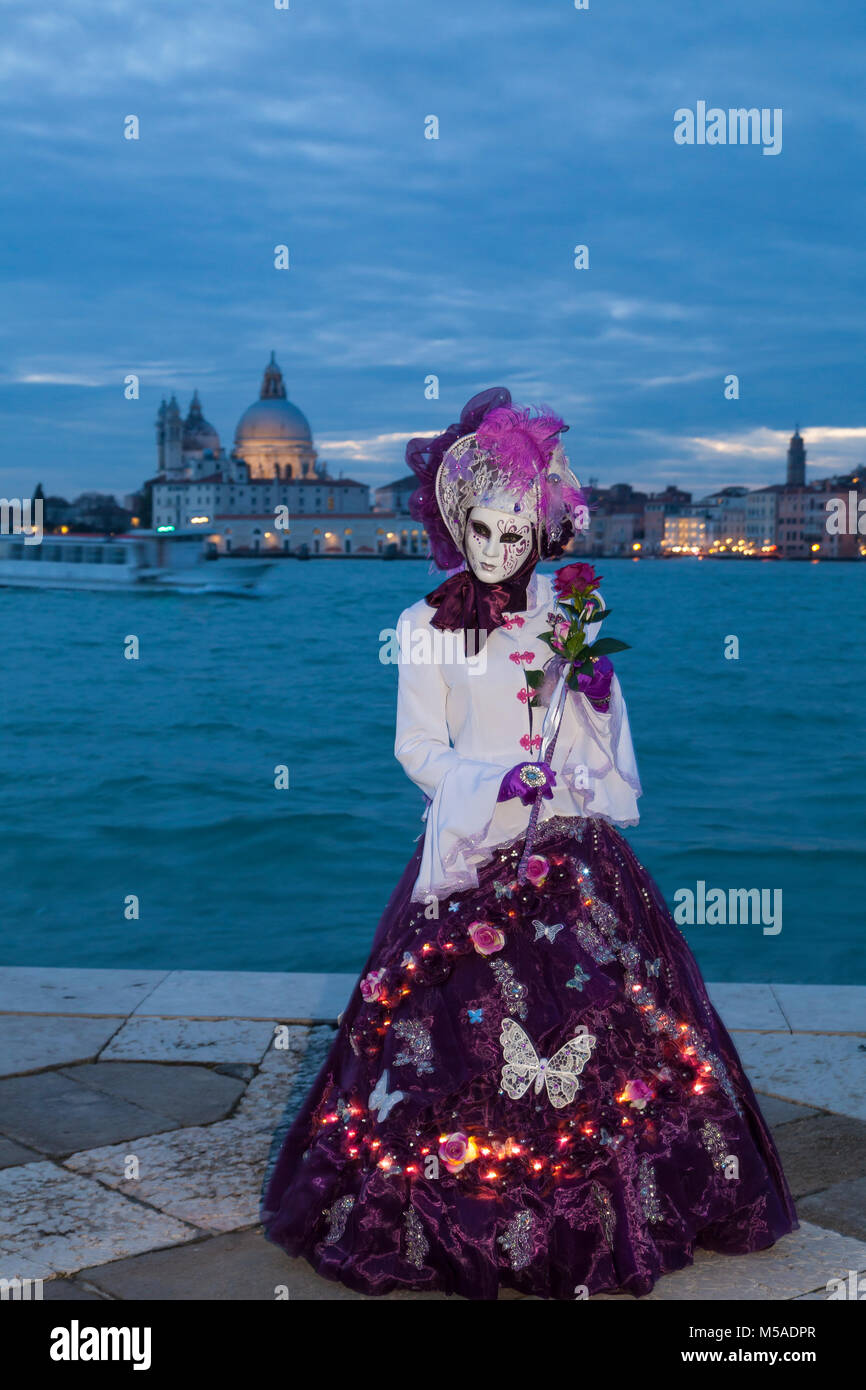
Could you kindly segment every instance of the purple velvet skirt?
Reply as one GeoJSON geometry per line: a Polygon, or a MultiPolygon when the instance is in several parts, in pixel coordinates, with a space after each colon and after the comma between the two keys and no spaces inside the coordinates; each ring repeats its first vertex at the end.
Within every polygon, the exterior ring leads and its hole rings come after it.
{"type": "Polygon", "coordinates": [[[735,1255],[763,1249],[797,1226],[794,1208],[774,1144],[728,1033],[710,1003],[697,964],[654,883],[620,834],[604,821],[555,818],[537,835],[530,882],[519,888],[515,878],[522,842],[502,847],[479,872],[479,886],[438,904],[409,901],[422,856],[419,846],[382,916],[370,956],[327,1057],[265,1180],[262,1215],[267,1237],[293,1255],[303,1255],[321,1274],[371,1296],[397,1289],[438,1291],[491,1300],[503,1286],[547,1298],[570,1299],[600,1292],[648,1293],[659,1276],[691,1263],[696,1246],[735,1255]]]}

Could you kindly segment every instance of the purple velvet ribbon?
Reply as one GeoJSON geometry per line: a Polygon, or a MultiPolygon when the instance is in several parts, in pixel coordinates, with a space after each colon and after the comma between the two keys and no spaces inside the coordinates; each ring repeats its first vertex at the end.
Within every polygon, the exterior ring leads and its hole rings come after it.
{"type": "Polygon", "coordinates": [[[430,622],[433,627],[442,630],[489,633],[503,625],[506,613],[526,611],[528,583],[538,562],[538,554],[532,553],[514,576],[502,583],[487,584],[478,579],[470,569],[463,569],[447,579],[426,597],[426,603],[438,610],[430,622]]]}

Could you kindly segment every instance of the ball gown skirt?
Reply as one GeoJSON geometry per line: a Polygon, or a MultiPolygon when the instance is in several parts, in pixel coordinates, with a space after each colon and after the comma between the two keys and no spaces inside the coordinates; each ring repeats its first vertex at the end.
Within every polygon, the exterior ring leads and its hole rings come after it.
{"type": "Polygon", "coordinates": [[[479,871],[479,885],[436,905],[410,901],[422,854],[417,848],[379,924],[367,965],[313,1088],[288,1132],[265,1182],[262,1213],[267,1237],[293,1255],[304,1255],[320,1274],[371,1296],[395,1290],[438,1290],[472,1299],[495,1299],[501,1286],[556,1300],[614,1291],[645,1295],[661,1275],[691,1263],[696,1247],[737,1255],[766,1248],[798,1225],[775,1147],[731,1040],[712,1006],[696,962],[652,880],[617,830],[600,819],[555,818],[540,827],[525,887],[515,882],[522,841],[501,847],[479,871]]]}

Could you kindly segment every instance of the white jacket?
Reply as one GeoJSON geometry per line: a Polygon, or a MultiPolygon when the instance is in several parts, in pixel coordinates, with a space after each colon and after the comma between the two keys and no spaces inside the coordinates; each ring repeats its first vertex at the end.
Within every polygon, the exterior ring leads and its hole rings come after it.
{"type": "MultiPolygon", "coordinates": [[[[395,755],[410,778],[429,798],[422,866],[411,897],[418,902],[478,886],[477,866],[490,858],[494,847],[524,835],[531,811],[517,798],[498,804],[497,796],[504,773],[520,761],[534,761],[544,710],[529,708],[524,670],[542,668],[553,654],[536,636],[551,627],[548,617],[555,601],[550,577],[535,572],[528,588],[527,609],[490,634],[482,654],[472,664],[463,655],[463,633],[441,633],[429,624],[436,612],[423,599],[404,611],[398,622],[399,678],[395,755]]],[[[557,780],[552,800],[542,800],[541,822],[555,816],[600,816],[618,825],[638,824],[637,798],[641,792],[627,714],[618,679],[614,676],[608,713],[597,713],[583,694],[569,692],[552,761],[557,780]]]]}

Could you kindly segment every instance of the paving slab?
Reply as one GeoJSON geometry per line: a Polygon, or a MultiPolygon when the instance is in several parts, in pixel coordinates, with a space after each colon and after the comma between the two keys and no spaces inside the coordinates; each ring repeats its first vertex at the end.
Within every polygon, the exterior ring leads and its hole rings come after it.
{"type": "Polygon", "coordinates": [[[270,1125],[272,1132],[282,1119],[289,1119],[299,1109],[329,1050],[336,1031],[326,1024],[313,1027],[290,1025],[280,1040],[286,1043],[285,1047],[270,1046],[256,1075],[250,1082],[236,1112],[237,1116],[248,1118],[255,1126],[270,1125]]]}
{"type": "Polygon", "coordinates": [[[62,1279],[52,1279],[44,1283],[43,1290],[43,1301],[106,1301],[104,1295],[86,1287],[76,1280],[62,1279]]]}
{"type": "Polygon", "coordinates": [[[6,1136],[45,1154],[60,1155],[86,1147],[113,1142],[176,1127],[179,1122],[170,1116],[133,1104],[122,1098],[80,1083],[63,1072],[43,1072],[28,1076],[8,1078],[0,1082],[0,1114],[6,1136]]]}
{"type": "Polygon", "coordinates": [[[744,1029],[790,1033],[789,1025],[770,984],[726,982],[706,984],[711,1001],[728,1029],[732,1031],[744,1029]]]}
{"type": "Polygon", "coordinates": [[[274,1301],[281,1286],[286,1284],[287,1259],[283,1252],[266,1240],[259,1229],[209,1237],[171,1250],[163,1250],[115,1262],[88,1272],[88,1281],[118,1300],[145,1300],[274,1301]]]}
{"type": "MultiPolygon", "coordinates": [[[[120,1261],[87,1271],[86,1280],[115,1299],[127,1300],[322,1301],[364,1301],[364,1296],[318,1275],[304,1259],[291,1259],[268,1242],[258,1229],[224,1235],[120,1261]]],[[[694,1266],[661,1279],[647,1298],[652,1301],[783,1300],[813,1296],[826,1298],[828,1280],[848,1277],[848,1270],[866,1268],[866,1245],[808,1225],[765,1252],[737,1258],[697,1251],[694,1266]]],[[[398,1291],[384,1296],[383,1301],[443,1301],[447,1296],[439,1292],[419,1293],[398,1291]]],[[[628,1295],[597,1295],[594,1301],[633,1301],[628,1295]]],[[[523,1298],[515,1290],[501,1290],[500,1300],[523,1298]]]]}
{"type": "Polygon", "coordinates": [[[0,1135],[0,1169],[43,1159],[44,1155],[35,1150],[26,1147],[14,1141],[0,1135]]]}
{"type": "Polygon", "coordinates": [[[771,1128],[776,1128],[784,1124],[814,1116],[822,1112],[814,1108],[779,1099],[778,1097],[757,1093],[757,1097],[764,1119],[771,1128]]]}
{"type": "Polygon", "coordinates": [[[39,1290],[49,1276],[43,1264],[34,1259],[25,1257],[17,1253],[14,1256],[7,1251],[5,1237],[5,1221],[4,1224],[4,1243],[0,1255],[0,1278],[9,1281],[18,1280],[22,1286],[18,1291],[20,1301],[39,1301],[39,1290]]]}
{"type": "Polygon", "coordinates": [[[168,1117],[181,1124],[205,1124],[227,1117],[245,1090],[243,1081],[204,1066],[178,1065],[143,1062],[99,1062],[60,1070],[57,1075],[168,1117]]]}
{"type": "Polygon", "coordinates": [[[793,1196],[797,1199],[827,1188],[839,1182],[848,1182],[861,1176],[866,1170],[866,1123],[845,1116],[826,1114],[782,1126],[773,1133],[782,1164],[793,1196]]]}
{"type": "Polygon", "coordinates": [[[817,1225],[866,1242],[866,1175],[852,1180],[835,1183],[822,1191],[799,1199],[797,1203],[798,1216],[817,1225]]]}
{"type": "Polygon", "coordinates": [[[822,1109],[866,1119],[866,1043],[855,1036],[835,1036],[824,1034],[768,1034],[756,1032],[738,1032],[736,1045],[752,1085],[758,1091],[822,1109]]]}
{"type": "Polygon", "coordinates": [[[96,1179],[110,1188],[136,1198],[154,1208],[204,1230],[219,1232],[241,1229],[256,1224],[259,1218],[259,1200],[268,1147],[266,1134],[252,1130],[248,1121],[232,1119],[205,1127],[196,1126],[136,1139],[132,1150],[139,1164],[139,1179],[125,1179],[124,1161],[131,1145],[111,1145],[74,1154],[66,1160],[67,1168],[96,1179]]]}
{"type": "Polygon", "coordinates": [[[0,1077],[32,1072],[42,1069],[96,1058],[118,1028],[119,1019],[34,1014],[0,1014],[0,1077]]]}
{"type": "Polygon", "coordinates": [[[174,1018],[135,1017],[124,1023],[115,1033],[100,1055],[100,1060],[179,1061],[221,1063],[259,1063],[273,1039],[275,1022],[237,1019],[205,1020],[174,1018]]]}
{"type": "Polygon", "coordinates": [[[135,1013],[189,1018],[274,1019],[286,1022],[333,1022],[344,1008],[357,981],[355,975],[263,972],[172,971],[148,996],[135,1013]]]}
{"type": "Polygon", "coordinates": [[[125,1016],[131,1013],[170,972],[163,970],[145,970],[36,967],[1,967],[0,972],[0,1012],[47,1013],[125,1016]]]}
{"type": "Polygon", "coordinates": [[[851,1033],[866,1034],[866,986],[831,986],[786,984],[772,986],[773,992],[793,1032],[851,1033]]]}
{"type": "Polygon", "coordinates": [[[733,1256],[698,1250],[693,1265],[659,1280],[645,1301],[765,1301],[790,1300],[819,1289],[826,1289],[829,1279],[847,1278],[848,1271],[866,1269],[866,1244],[804,1222],[797,1231],[785,1237],[767,1250],[743,1256],[733,1256]]]}
{"type": "MultiPolygon", "coordinates": [[[[260,1228],[247,1231],[221,1235],[176,1248],[139,1256],[87,1271],[87,1280],[118,1300],[286,1301],[369,1301],[365,1296],[318,1275],[304,1259],[292,1259],[265,1238],[260,1228]]],[[[443,1301],[447,1296],[440,1293],[396,1292],[384,1296],[380,1301],[443,1301]]],[[[503,1291],[513,1297],[513,1291],[503,1291]]]]}
{"type": "Polygon", "coordinates": [[[48,1278],[52,1274],[68,1275],[85,1268],[139,1252],[186,1241],[198,1235],[194,1227],[146,1207],[49,1161],[0,1171],[0,1207],[4,1221],[3,1254],[0,1263],[0,1276],[21,1275],[23,1267],[35,1271],[34,1277],[48,1278]]]}

